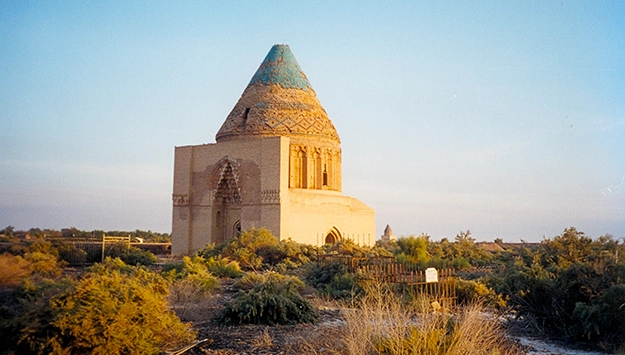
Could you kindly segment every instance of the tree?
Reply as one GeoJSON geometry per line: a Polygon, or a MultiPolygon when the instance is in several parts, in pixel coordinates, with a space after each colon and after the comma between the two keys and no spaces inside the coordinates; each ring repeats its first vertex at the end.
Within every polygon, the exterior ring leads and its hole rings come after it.
{"type": "Polygon", "coordinates": [[[1,232],[0,230],[0,234],[3,234],[7,236],[13,236],[14,234],[14,226],[8,225],[10,226],[5,227],[1,232]]]}
{"type": "Polygon", "coordinates": [[[543,263],[548,264],[554,264],[561,268],[566,268],[575,263],[582,263],[588,261],[588,257],[592,254],[592,239],[588,237],[581,231],[577,231],[573,226],[564,230],[560,236],[556,236],[553,240],[547,239],[541,243],[544,253],[543,263]]]}
{"type": "Polygon", "coordinates": [[[423,234],[416,237],[412,235],[408,237],[402,237],[396,240],[399,248],[397,256],[398,261],[405,261],[424,264],[428,262],[431,256],[428,252],[429,235],[423,234]]]}

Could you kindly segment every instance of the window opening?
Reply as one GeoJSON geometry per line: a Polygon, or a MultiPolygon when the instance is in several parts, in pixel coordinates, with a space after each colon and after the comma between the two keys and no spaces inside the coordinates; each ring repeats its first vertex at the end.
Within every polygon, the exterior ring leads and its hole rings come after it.
{"type": "Polygon", "coordinates": [[[243,115],[243,120],[244,124],[245,124],[248,118],[248,115],[250,111],[250,108],[246,108],[243,115]]]}

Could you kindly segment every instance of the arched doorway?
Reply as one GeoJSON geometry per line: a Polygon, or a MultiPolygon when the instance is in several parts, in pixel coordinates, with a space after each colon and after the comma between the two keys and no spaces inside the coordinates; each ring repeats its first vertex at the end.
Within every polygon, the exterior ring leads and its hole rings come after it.
{"type": "Polygon", "coordinates": [[[336,227],[332,227],[328,233],[326,235],[325,240],[325,244],[335,244],[338,242],[342,239],[341,234],[336,227]]]}
{"type": "Polygon", "coordinates": [[[237,236],[241,235],[241,221],[239,220],[234,224],[233,229],[233,236],[235,237],[239,237],[237,236]]]}

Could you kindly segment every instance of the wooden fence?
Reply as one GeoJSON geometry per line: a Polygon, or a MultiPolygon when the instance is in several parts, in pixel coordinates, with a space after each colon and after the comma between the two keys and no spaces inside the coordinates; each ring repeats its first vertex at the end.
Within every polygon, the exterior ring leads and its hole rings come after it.
{"type": "Polygon", "coordinates": [[[376,281],[395,285],[403,291],[411,294],[415,296],[424,295],[428,297],[432,302],[436,301],[443,308],[448,309],[453,308],[456,304],[456,293],[455,270],[451,268],[436,270],[434,279],[434,269],[430,268],[426,270],[419,270],[417,265],[409,263],[398,263],[394,257],[354,258],[349,256],[335,255],[323,255],[319,257],[319,263],[326,264],[337,261],[347,265],[351,273],[361,273],[366,277],[376,281]]]}
{"type": "Polygon", "coordinates": [[[59,257],[70,265],[74,266],[89,265],[97,262],[101,262],[106,256],[117,255],[121,250],[130,246],[149,251],[156,255],[166,255],[171,253],[171,243],[132,243],[130,236],[111,236],[93,237],[46,237],[45,240],[51,242],[55,248],[59,251],[59,257]]]}

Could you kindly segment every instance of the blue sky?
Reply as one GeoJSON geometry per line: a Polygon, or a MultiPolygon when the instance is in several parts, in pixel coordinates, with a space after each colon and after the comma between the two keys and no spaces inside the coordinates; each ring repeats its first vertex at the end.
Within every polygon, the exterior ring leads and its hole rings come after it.
{"type": "Polygon", "coordinates": [[[0,227],[12,225],[19,229],[76,227],[82,229],[171,231],[171,198],[174,146],[214,142],[214,136],[272,45],[288,43],[343,140],[343,193],[360,199],[375,209],[378,236],[388,223],[397,235],[428,233],[433,239],[452,238],[460,231],[469,229],[478,240],[534,241],[555,236],[571,225],[593,237],[608,234],[625,238],[625,4],[618,1],[445,1],[409,2],[293,1],[172,2],[0,1],[0,227]]]}

